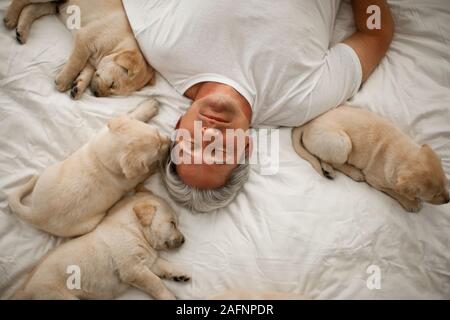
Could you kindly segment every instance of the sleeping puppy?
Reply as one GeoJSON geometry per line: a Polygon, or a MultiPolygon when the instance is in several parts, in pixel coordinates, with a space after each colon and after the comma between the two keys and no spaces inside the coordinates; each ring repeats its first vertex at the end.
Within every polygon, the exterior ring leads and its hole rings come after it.
{"type": "Polygon", "coordinates": [[[73,51],[67,63],[56,77],[56,86],[59,91],[63,92],[71,89],[71,96],[75,99],[79,98],[90,84],[94,96],[126,95],[138,90],[150,83],[154,75],[153,69],[148,65],[137,44],[120,0],[73,0],[61,1],[39,0],[13,0],[5,15],[4,22],[7,28],[16,28],[16,38],[22,44],[26,42],[31,24],[37,19],[45,15],[58,14],[65,26],[71,17],[67,12],[67,7],[77,6],[80,10],[80,18],[81,28],[73,30],[75,42],[73,51]]]}
{"type": "Polygon", "coordinates": [[[157,101],[149,100],[141,105],[129,116],[123,116],[110,120],[107,127],[100,132],[90,141],[64,161],[48,168],[38,177],[33,177],[29,182],[13,191],[9,198],[9,203],[11,210],[24,220],[38,228],[51,234],[63,237],[70,237],[82,235],[94,229],[105,215],[107,210],[126,193],[134,188],[156,170],[159,162],[167,152],[170,141],[168,137],[161,136],[158,131],[141,121],[147,121],[157,113],[157,101]],[[31,192],[31,202],[29,206],[22,203],[22,199],[31,192]]]}
{"type": "Polygon", "coordinates": [[[95,230],[79,238],[68,241],[45,256],[29,275],[24,285],[14,294],[13,299],[112,299],[124,292],[130,285],[142,290],[156,299],[175,299],[174,294],[168,290],[159,277],[176,281],[189,281],[189,276],[177,270],[165,260],[158,257],[157,250],[166,250],[179,247],[184,243],[184,237],[177,227],[177,219],[171,207],[162,199],[147,191],[141,192],[123,199],[119,202],[109,211],[108,215],[95,230]],[[80,280],[78,288],[75,281],[71,283],[68,278],[71,274],[66,272],[74,266],[79,272],[80,280]],[[68,287],[67,282],[73,284],[68,287]]]}
{"type": "Polygon", "coordinates": [[[449,193],[447,187],[447,182],[440,159],[428,145],[419,146],[403,133],[386,120],[375,114],[363,109],[341,106],[318,117],[305,125],[293,130],[293,146],[297,153],[311,164],[316,171],[328,178],[333,178],[335,174],[333,168],[338,170],[357,181],[365,181],[373,187],[388,194],[399,202],[407,211],[418,212],[421,208],[421,200],[436,205],[449,203],[449,193]]]}

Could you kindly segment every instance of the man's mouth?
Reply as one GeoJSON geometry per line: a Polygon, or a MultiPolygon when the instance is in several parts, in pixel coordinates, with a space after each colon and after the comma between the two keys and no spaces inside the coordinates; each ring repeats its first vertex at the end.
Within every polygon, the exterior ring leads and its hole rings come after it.
{"type": "Polygon", "coordinates": [[[223,117],[213,114],[208,113],[200,113],[200,119],[203,120],[217,124],[228,126],[232,123],[223,117]]]}

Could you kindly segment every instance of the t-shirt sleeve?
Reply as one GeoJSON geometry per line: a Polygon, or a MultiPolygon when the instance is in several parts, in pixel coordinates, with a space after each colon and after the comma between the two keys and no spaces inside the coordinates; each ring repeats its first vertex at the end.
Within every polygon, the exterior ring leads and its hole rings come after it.
{"type": "Polygon", "coordinates": [[[309,95],[308,103],[309,105],[307,118],[305,122],[313,119],[321,114],[338,106],[345,102],[357,93],[362,83],[362,68],[359,58],[353,48],[343,43],[340,43],[328,50],[323,66],[318,70],[319,76],[315,86],[309,95]]]}

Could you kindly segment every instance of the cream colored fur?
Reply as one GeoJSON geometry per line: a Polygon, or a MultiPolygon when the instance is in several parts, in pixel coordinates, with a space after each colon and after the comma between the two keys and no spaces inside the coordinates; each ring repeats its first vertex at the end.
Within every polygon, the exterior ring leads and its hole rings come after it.
{"type": "Polygon", "coordinates": [[[166,155],[170,141],[168,137],[161,136],[157,130],[141,121],[147,121],[157,113],[157,102],[152,99],[139,106],[130,116],[119,117],[109,121],[108,128],[103,129],[91,140],[67,159],[46,169],[39,177],[33,177],[29,182],[13,191],[9,196],[10,209],[22,219],[42,230],[57,236],[70,237],[82,235],[92,230],[103,218],[109,208],[125,194],[145,179],[156,170],[159,161],[166,155]],[[22,199],[31,192],[31,205],[23,204],[22,199]]]}
{"type": "Polygon", "coordinates": [[[74,48],[67,63],[60,72],[55,80],[57,89],[63,92],[71,89],[71,96],[78,100],[89,85],[96,96],[126,95],[138,90],[150,83],[154,75],[154,71],[144,58],[139,48],[127,19],[125,11],[120,0],[71,0],[59,2],[47,0],[13,0],[6,13],[4,19],[5,26],[10,29],[16,28],[16,38],[23,45],[27,40],[32,23],[41,16],[59,13],[60,20],[68,27],[67,21],[73,21],[73,12],[66,9],[75,6],[79,8],[81,27],[73,30],[74,36],[74,48]]]}
{"type": "Polygon", "coordinates": [[[385,119],[369,111],[357,108],[341,106],[322,115],[301,127],[294,129],[292,134],[294,148],[301,157],[309,162],[318,173],[329,178],[335,178],[334,168],[338,170],[357,181],[365,181],[373,187],[388,194],[399,202],[407,211],[416,212],[420,210],[422,201],[437,205],[449,202],[448,184],[442,166],[441,161],[434,151],[427,145],[420,146],[385,119]]]}
{"type": "Polygon", "coordinates": [[[79,238],[66,242],[46,255],[29,275],[25,283],[14,295],[12,299],[111,299],[123,293],[130,285],[140,289],[156,299],[175,299],[175,295],[168,290],[160,278],[186,282],[191,278],[184,273],[177,270],[167,261],[158,257],[157,250],[166,250],[179,247],[184,243],[184,237],[177,227],[177,219],[172,209],[167,202],[148,191],[141,192],[134,195],[126,197],[119,202],[109,211],[108,215],[95,230],[79,238]],[[78,267],[80,279],[79,287],[68,278],[73,274],[67,271],[72,266],[78,267]]]}

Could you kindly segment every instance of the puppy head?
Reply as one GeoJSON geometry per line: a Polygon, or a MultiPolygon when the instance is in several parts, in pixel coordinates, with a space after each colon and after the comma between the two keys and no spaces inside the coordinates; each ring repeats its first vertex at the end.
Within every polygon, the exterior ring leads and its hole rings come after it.
{"type": "Polygon", "coordinates": [[[152,197],[137,204],[133,208],[134,212],[141,226],[146,239],[155,250],[166,250],[179,247],[186,241],[183,235],[179,230],[177,226],[177,220],[173,210],[165,201],[157,197],[152,197]]]}
{"type": "Polygon", "coordinates": [[[406,162],[400,171],[399,169],[396,186],[396,191],[410,200],[419,199],[429,203],[439,205],[448,203],[450,200],[449,193],[447,187],[447,180],[443,170],[440,158],[437,155],[428,145],[423,145],[416,156],[407,163],[406,162]]]}
{"type": "Polygon", "coordinates": [[[159,134],[158,130],[142,122],[131,119],[124,115],[123,117],[115,118],[109,121],[108,126],[109,130],[114,136],[119,144],[117,157],[120,168],[127,179],[135,179],[145,175],[149,172],[151,165],[162,159],[167,154],[170,142],[169,138],[159,134]]]}
{"type": "Polygon", "coordinates": [[[91,82],[91,89],[95,96],[127,95],[141,89],[153,79],[154,71],[152,67],[148,65],[141,52],[137,49],[124,51],[104,57],[100,62],[94,75],[91,82]]]}

